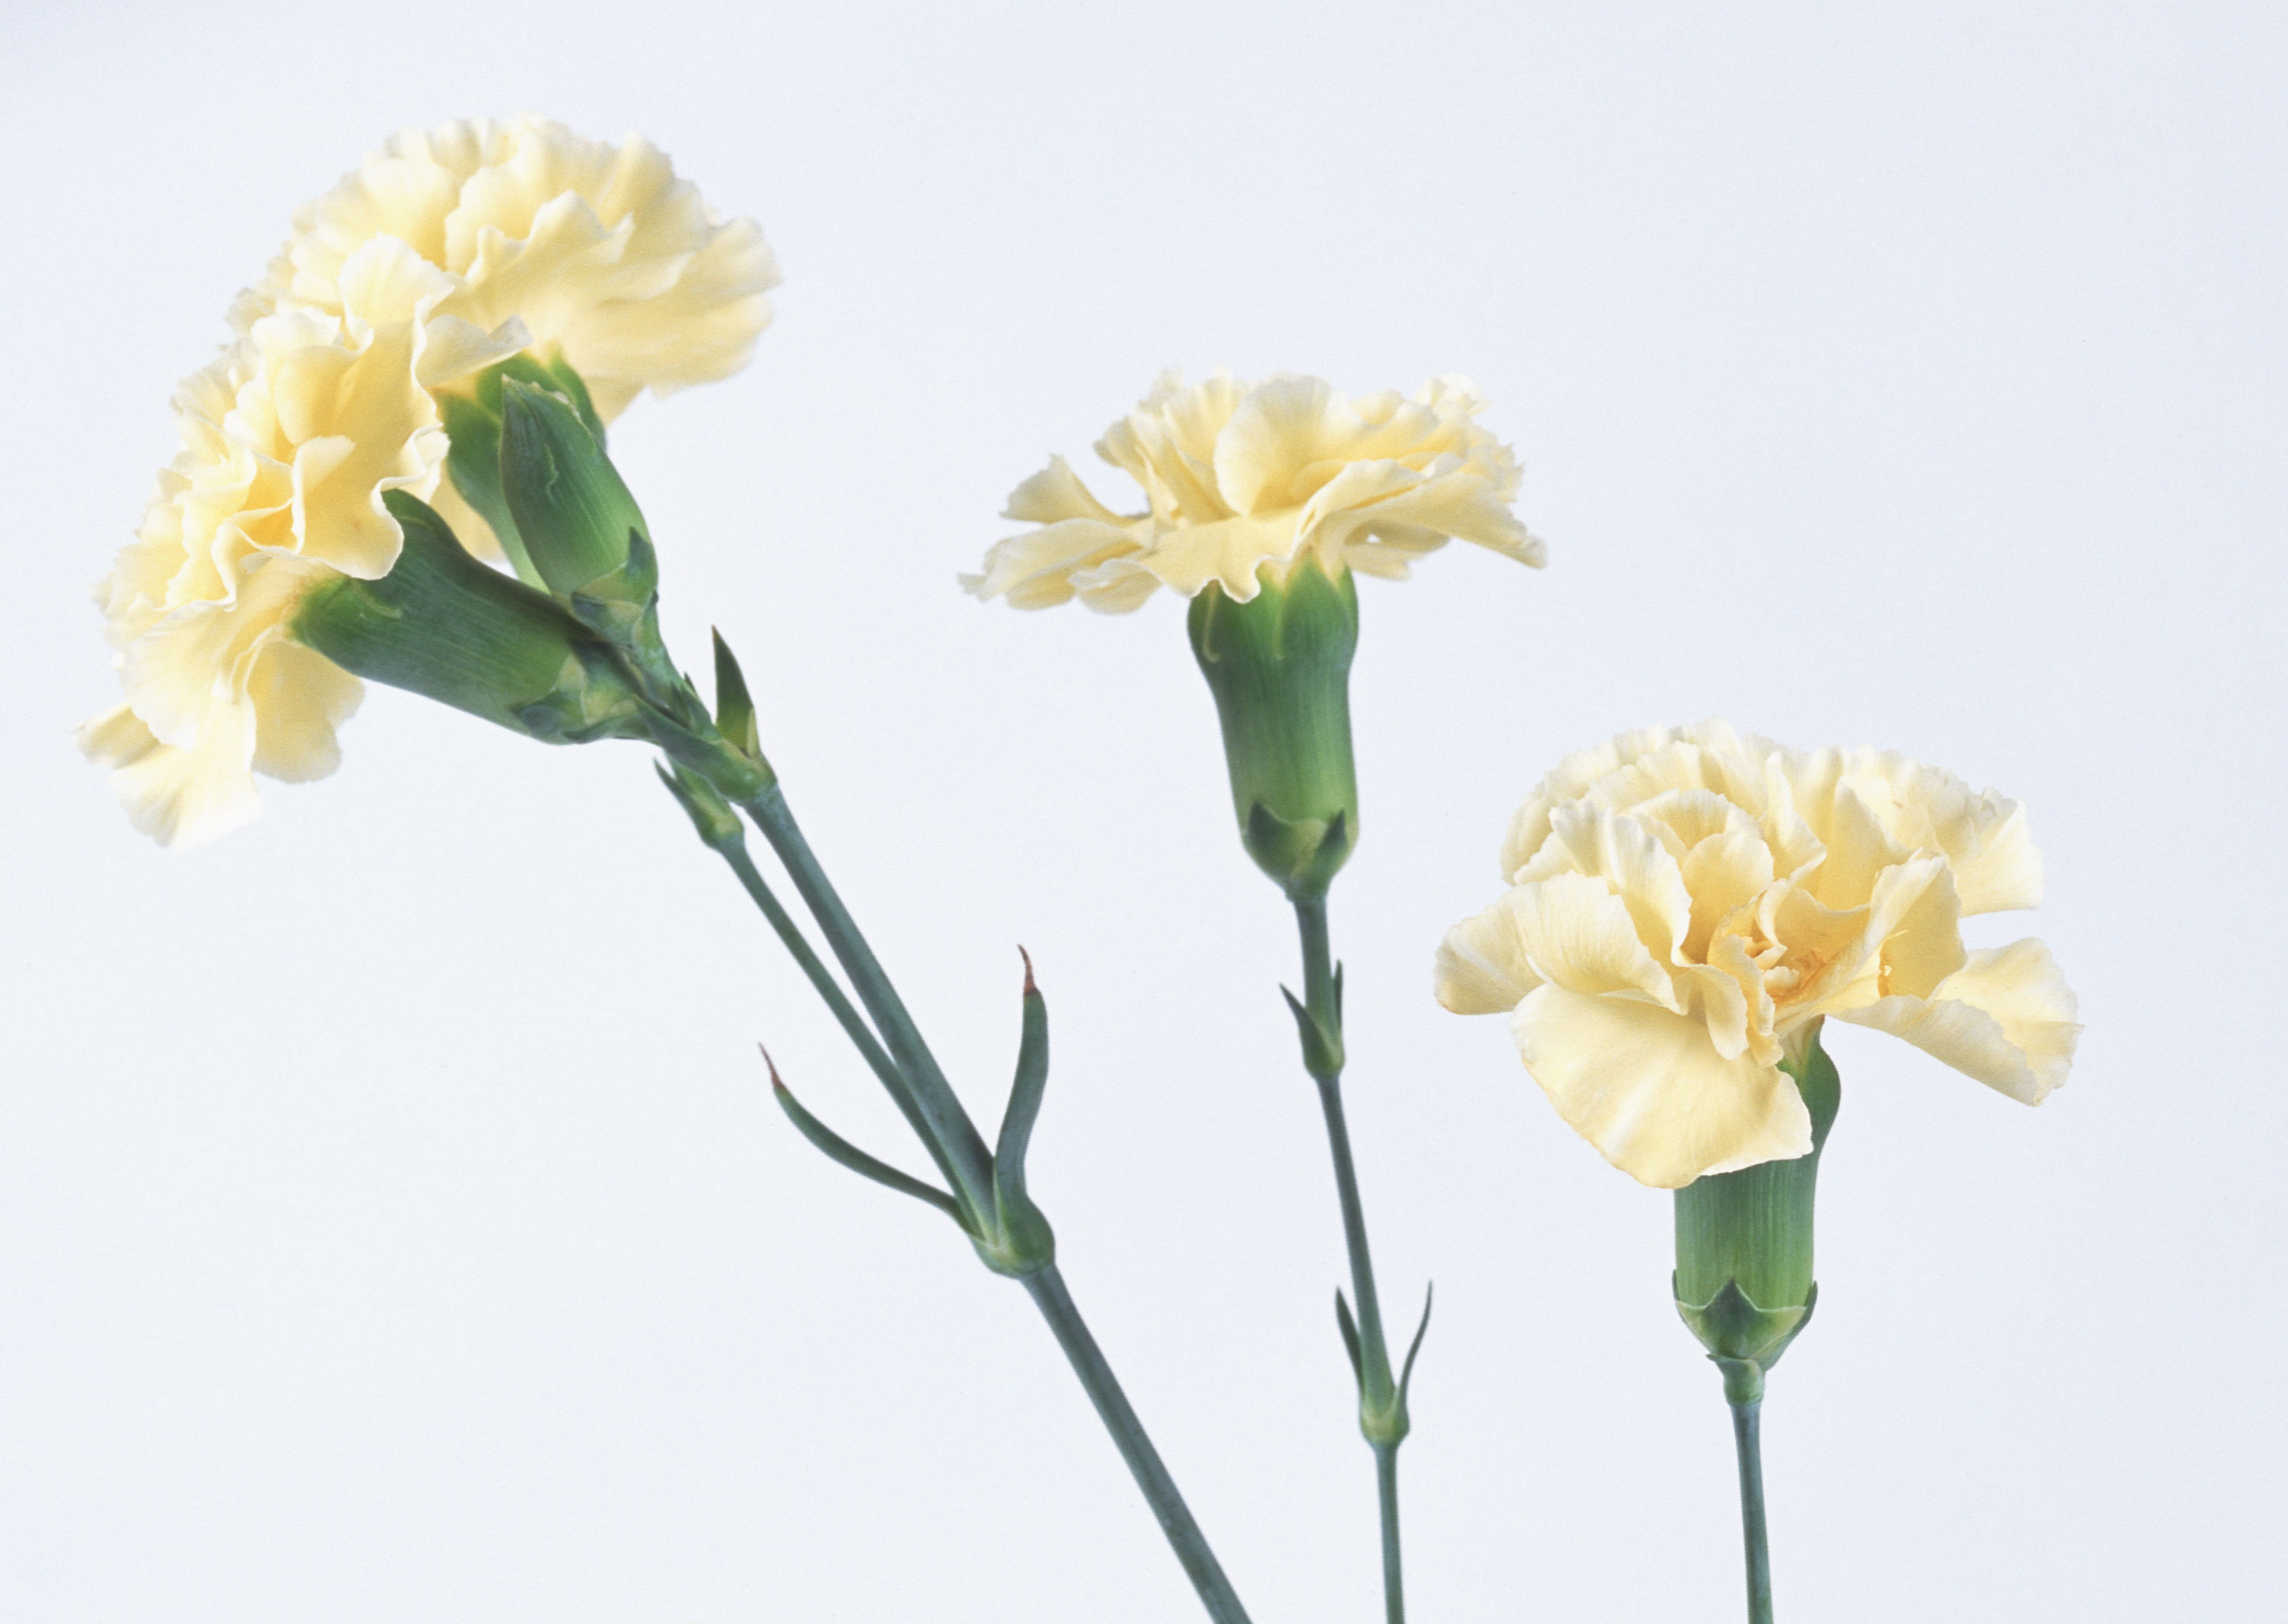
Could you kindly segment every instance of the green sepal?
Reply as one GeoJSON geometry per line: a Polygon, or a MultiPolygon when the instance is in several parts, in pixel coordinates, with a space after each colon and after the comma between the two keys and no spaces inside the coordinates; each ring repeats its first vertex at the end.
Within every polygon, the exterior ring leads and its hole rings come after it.
{"type": "Polygon", "coordinates": [[[705,779],[679,764],[654,765],[659,778],[689,817],[703,844],[719,852],[744,844],[744,828],[735,811],[705,779]]]}
{"type": "Polygon", "coordinates": [[[472,558],[435,511],[402,490],[390,490],[383,501],[403,534],[400,555],[388,575],[371,581],[340,576],[306,595],[292,624],[295,638],[356,675],[420,693],[544,742],[570,743],[646,735],[646,707],[614,655],[552,598],[472,558]]]}
{"type": "MultiPolygon", "coordinates": [[[[1306,1072],[1315,1079],[1339,1076],[1346,1065],[1346,1052],[1339,1028],[1331,1030],[1315,1018],[1304,1003],[1283,986],[1280,989],[1297,1024],[1306,1072]]],[[[1338,991],[1337,1014],[1339,1020],[1339,994],[1338,991]]],[[[1339,970],[1336,985],[1339,988],[1339,970]]]]}
{"type": "Polygon", "coordinates": [[[1809,1321],[1816,1299],[1814,1240],[1817,1177],[1822,1154],[1839,1108],[1839,1076],[1821,1044],[1818,1022],[1798,1033],[1780,1065],[1799,1090],[1809,1118],[1813,1149],[1807,1154],[1702,1177],[1675,1192],[1676,1269],[1671,1288],[1680,1315],[1726,1375],[1728,1392],[1761,1394],[1762,1378],[1809,1321]]]}
{"type": "Polygon", "coordinates": [[[766,1063],[771,1066],[773,1092],[783,1111],[807,1141],[834,1161],[891,1190],[906,1194],[938,1208],[967,1231],[957,1203],[949,1194],[901,1171],[856,1148],[825,1126],[804,1108],[779,1078],[766,1052],[766,1063]]]}
{"type": "Polygon", "coordinates": [[[1358,633],[1357,590],[1350,570],[1339,566],[1334,577],[1308,558],[1283,567],[1265,566],[1254,598],[1241,603],[1213,582],[1193,598],[1187,623],[1194,651],[1216,702],[1235,809],[1243,845],[1260,867],[1294,899],[1323,895],[1355,846],[1360,824],[1347,685],[1358,633]]]}
{"type": "Polygon", "coordinates": [[[1275,879],[1291,899],[1323,897],[1355,845],[1355,831],[1348,809],[1338,810],[1331,819],[1292,821],[1279,817],[1259,800],[1251,804],[1243,825],[1243,844],[1262,870],[1275,879]]]}
{"type": "Polygon", "coordinates": [[[1678,1312],[1713,1359],[1753,1362],[1768,1371],[1810,1320],[1817,1301],[1817,1288],[1815,1282],[1800,1304],[1768,1309],[1759,1305],[1735,1279],[1728,1279],[1713,1297],[1696,1305],[1678,1298],[1678,1312]]]}
{"type": "Polygon", "coordinates": [[[1426,1284],[1425,1308],[1403,1362],[1397,1389],[1400,1409],[1403,1411],[1415,1365],[1426,1336],[1434,1304],[1434,1281],[1426,1284]]]}
{"type": "Polygon", "coordinates": [[[996,1213],[990,1232],[975,1241],[981,1257],[994,1271],[1018,1279],[1037,1272],[1054,1262],[1054,1237],[1049,1223],[1027,1192],[1025,1166],[1030,1136],[1044,1098],[1049,1064],[1047,1018],[1045,999],[1037,986],[1029,955],[1026,954],[1021,1045],[1011,1091],[993,1155],[992,1168],[996,1213]]]}
{"type": "Polygon", "coordinates": [[[499,476],[503,495],[528,555],[548,588],[560,597],[584,596],[595,600],[648,602],[656,587],[655,565],[648,581],[630,547],[632,535],[649,535],[639,506],[575,404],[557,388],[509,376],[501,380],[499,476]]]}
{"type": "Polygon", "coordinates": [[[757,761],[762,759],[755,708],[737,659],[718,629],[711,631],[716,674],[716,728],[732,747],[757,761]]]}
{"type": "Polygon", "coordinates": [[[610,641],[622,646],[658,646],[656,614],[658,576],[656,552],[642,529],[632,527],[625,539],[625,562],[569,594],[566,602],[576,617],[610,641]]]}

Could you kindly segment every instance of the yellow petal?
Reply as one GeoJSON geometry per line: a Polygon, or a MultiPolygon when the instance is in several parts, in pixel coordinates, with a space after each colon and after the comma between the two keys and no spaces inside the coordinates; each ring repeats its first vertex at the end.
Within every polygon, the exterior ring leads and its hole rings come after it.
{"type": "Polygon", "coordinates": [[[1526,883],[1569,872],[1602,879],[1628,908],[1638,938],[1660,964],[1672,963],[1691,927],[1691,899],[1675,859],[1644,823],[1588,801],[1561,807],[1551,820],[1551,836],[1531,862],[1518,871],[1518,883],[1526,883]]]}
{"type": "Polygon", "coordinates": [[[1061,520],[1001,541],[988,551],[982,574],[961,578],[965,588],[982,599],[1004,595],[1018,608],[1040,608],[1066,601],[1074,596],[1073,572],[1138,550],[1139,543],[1125,529],[1096,519],[1077,518],[1061,520]]]}
{"type": "Polygon", "coordinates": [[[1434,970],[1434,993],[1442,1006],[1458,1014],[1510,1013],[1542,980],[1529,961],[1519,932],[1519,912],[1511,893],[1450,930],[1437,952],[1434,970]]]}
{"type": "Polygon", "coordinates": [[[1782,1071],[1745,1056],[1728,1060],[1716,1051],[1704,1022],[1625,996],[1590,996],[1545,985],[1527,996],[1512,1019],[1521,1059],[1562,1118],[1617,1168],[1654,1187],[1678,1188],[1704,1175],[1809,1153],[1810,1120],[1795,1085],[1782,1071]]]}
{"type": "Polygon", "coordinates": [[[1972,953],[1966,965],[1939,986],[1928,999],[1894,995],[1858,1010],[1838,1011],[1838,1018],[1893,1033],[1962,1072],[2022,1103],[2037,1104],[2066,1080],[2081,1026],[2076,1022],[2077,1001],[2043,943],[2028,938],[2001,949],[1972,953]]]}
{"type": "Polygon", "coordinates": [[[1053,456],[1045,469],[1022,482],[1010,496],[1002,516],[1013,521],[1047,525],[1071,519],[1089,519],[1110,525],[1129,524],[1140,516],[1121,517],[1099,502],[1061,456],[1053,456]]]}
{"type": "Polygon", "coordinates": [[[1606,880],[1577,874],[1561,874],[1513,888],[1506,900],[1514,916],[1517,942],[1539,978],[1569,991],[1589,994],[1634,994],[1680,1013],[1684,1008],[1669,975],[1641,939],[1628,903],[1606,880]]]}

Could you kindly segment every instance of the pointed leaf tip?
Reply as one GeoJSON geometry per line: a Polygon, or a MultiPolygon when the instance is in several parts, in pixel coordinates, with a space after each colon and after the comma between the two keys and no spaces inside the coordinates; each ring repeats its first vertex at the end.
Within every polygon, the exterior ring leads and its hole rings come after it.
{"type": "Polygon", "coordinates": [[[1363,1390],[1365,1378],[1360,1335],[1345,1295],[1339,1287],[1335,1295],[1339,1329],[1356,1381],[1363,1390]]]}
{"type": "Polygon", "coordinates": [[[1023,994],[1029,996],[1037,993],[1033,963],[1026,948],[1021,944],[1019,949],[1024,966],[1025,978],[1023,994]]]}

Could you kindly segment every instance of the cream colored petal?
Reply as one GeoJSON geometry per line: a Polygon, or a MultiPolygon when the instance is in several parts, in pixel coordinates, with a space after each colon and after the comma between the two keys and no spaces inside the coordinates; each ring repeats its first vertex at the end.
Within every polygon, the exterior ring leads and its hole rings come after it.
{"type": "Polygon", "coordinates": [[[248,697],[254,708],[257,726],[251,765],[257,771],[286,782],[309,781],[330,774],[338,765],[340,754],[335,731],[357,710],[364,691],[359,679],[310,649],[281,638],[264,648],[255,661],[248,680],[248,697]]]}
{"type": "Polygon", "coordinates": [[[1728,1061],[1715,1050],[1704,1022],[1631,998],[1590,996],[1545,985],[1520,1004],[1512,1021],[1521,1059],[1562,1118],[1617,1168],[1653,1187],[1678,1188],[1704,1175],[1809,1153],[1810,1120],[1794,1084],[1783,1072],[1745,1056],[1728,1061]]]}
{"type": "Polygon", "coordinates": [[[1300,507],[1318,487],[1341,470],[1363,424],[1324,380],[1289,374],[1273,378],[1249,391],[1222,426],[1215,440],[1212,467],[1222,500],[1235,513],[1247,515],[1300,507]]]}
{"type": "Polygon", "coordinates": [[[216,706],[207,732],[189,749],[162,744],[130,716],[115,711],[83,733],[83,743],[97,759],[113,766],[112,785],[135,828],[165,844],[181,849],[197,845],[245,824],[258,813],[259,800],[250,769],[255,724],[250,703],[216,706]]]}
{"type": "Polygon", "coordinates": [[[1965,915],[2035,906],[2040,899],[2043,877],[2040,856],[2032,844],[2022,807],[1990,791],[1977,793],[1956,775],[1893,752],[1862,749],[1842,755],[1837,771],[1882,821],[1896,843],[1911,849],[1942,851],[1953,865],[1965,915]]]}
{"type": "Polygon", "coordinates": [[[1576,874],[1558,874],[1540,882],[1515,886],[1505,900],[1514,914],[1517,942],[1539,978],[1573,992],[1593,994],[1633,994],[1681,1013],[1684,1007],[1666,970],[1646,947],[1626,900],[1605,880],[1576,874]]]}
{"type": "Polygon", "coordinates": [[[1899,1035],[1961,1072],[2023,1103],[2038,1104],[2066,1079],[2081,1028],[2076,1020],[2077,1001],[2043,943],[2029,938],[2001,949],[1972,953],[1966,966],[1939,986],[1929,999],[1894,995],[1859,1010],[1838,1012],[1837,1018],[1899,1035]]]}
{"type": "Polygon", "coordinates": [[[1807,890],[1831,908],[1846,909],[1861,906],[1871,898],[1878,875],[1906,860],[1911,852],[1892,842],[1881,823],[1847,782],[1837,786],[1825,809],[1826,817],[1809,820],[1825,848],[1824,860],[1811,876],[1807,890]]]}
{"type": "Polygon", "coordinates": [[[1076,570],[1071,576],[1072,584],[1084,605],[1092,611],[1108,614],[1124,614],[1136,610],[1162,587],[1159,579],[1132,556],[1112,558],[1088,568],[1076,570]]]}
{"type": "Polygon", "coordinates": [[[510,320],[490,334],[459,317],[441,316],[431,319],[423,328],[417,353],[417,380],[423,388],[433,392],[445,385],[467,378],[530,345],[531,335],[520,321],[510,320]]]}
{"type": "Polygon", "coordinates": [[[961,578],[965,588],[982,599],[1005,595],[1013,607],[1039,608],[1067,601],[1074,596],[1073,572],[1138,550],[1138,543],[1124,528],[1092,519],[1069,519],[1003,540],[988,551],[982,574],[961,578]]]}
{"type": "Polygon", "coordinates": [[[1116,515],[1091,493],[1061,456],[1053,456],[1046,468],[1022,482],[1011,495],[1002,517],[1018,522],[1049,525],[1066,519],[1084,519],[1116,526],[1134,522],[1138,517],[1116,515]]]}
{"type": "Polygon", "coordinates": [[[1960,910],[1952,873],[1940,867],[1901,908],[1886,889],[1880,911],[1889,916],[1881,947],[1880,992],[1921,997],[1931,995],[1941,983],[1964,967],[1968,957],[1960,936],[1960,910]]]}
{"type": "Polygon", "coordinates": [[[1721,802],[1737,820],[1696,840],[1683,857],[1679,868],[1690,900],[1690,924],[1681,946],[1681,958],[1688,962],[1706,962],[1712,937],[1720,924],[1752,902],[1774,883],[1773,856],[1756,826],[1739,810],[1721,802]]]}
{"type": "Polygon", "coordinates": [[[1542,981],[1530,962],[1520,932],[1520,912],[1513,891],[1450,931],[1437,951],[1434,971],[1435,995],[1442,1005],[1452,1012],[1466,1014],[1508,1013],[1542,981]]]}
{"type": "Polygon", "coordinates": [[[1389,471],[1405,471],[1394,463],[1353,463],[1323,487],[1311,502],[1312,515],[1326,514],[1315,523],[1339,528],[1344,540],[1378,535],[1386,525],[1400,536],[1423,531],[1473,543],[1536,568],[1546,564],[1546,546],[1518,520],[1498,487],[1479,474],[1462,471],[1440,477],[1413,476],[1400,481],[1389,471]]]}
{"type": "Polygon", "coordinates": [[[1691,899],[1676,860],[1645,824],[1589,802],[1578,802],[1559,808],[1551,820],[1551,836],[1532,861],[1520,869],[1517,882],[1526,883],[1569,872],[1602,878],[1628,907],[1638,938],[1660,964],[1672,963],[1691,927],[1691,899]]]}
{"type": "Polygon", "coordinates": [[[1213,581],[1238,602],[1251,601],[1261,587],[1257,574],[1262,564],[1287,559],[1296,551],[1296,514],[1291,511],[1264,516],[1232,519],[1162,530],[1136,561],[1181,596],[1194,597],[1213,581]]]}
{"type": "Polygon", "coordinates": [[[449,477],[441,478],[425,499],[441,517],[465,549],[473,556],[497,565],[506,566],[506,555],[489,522],[469,505],[449,477]]]}

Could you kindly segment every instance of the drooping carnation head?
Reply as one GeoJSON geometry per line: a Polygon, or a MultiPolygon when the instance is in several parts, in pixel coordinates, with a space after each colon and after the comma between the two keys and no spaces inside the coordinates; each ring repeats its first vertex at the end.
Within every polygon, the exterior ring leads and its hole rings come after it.
{"type": "Polygon", "coordinates": [[[1515,814],[1502,851],[1506,894],[1449,933],[1436,961],[1439,1001],[1459,1013],[1508,1012],[1522,1059],[1563,1118],[1624,1171],[1659,1187],[1810,1152],[1810,1121],[1796,1086],[1779,1067],[1790,1047],[1825,1016],[1894,1033],[2012,1097],[2036,1104],[2066,1077],[2077,1033],[2074,999],[2043,944],[2030,939],[1997,950],[1966,951],[1958,925],[1964,915],[2035,906],[2042,871],[2020,805],[1891,752],[1788,749],[1712,723],[1633,733],[1565,760],[1515,814]]]}
{"type": "Polygon", "coordinates": [[[1039,527],[999,543],[963,585],[982,598],[1003,595],[1017,608],[1044,607],[1078,597],[1093,609],[1132,611],[1163,585],[1189,598],[1213,582],[1242,603],[1252,599],[1266,566],[1279,578],[1294,562],[1311,557],[1331,575],[1344,570],[1403,579],[1410,559],[1458,537],[1538,566],[1545,551],[1511,512],[1521,475],[1514,456],[1474,420],[1484,402],[1464,379],[1437,378],[1407,399],[1394,391],[1347,399],[1317,378],[1284,375],[1249,386],[1222,373],[1195,387],[1172,372],[1096,444],[1098,456],[1132,476],[1147,495],[1145,513],[1117,515],[1093,497],[1060,456],[1013,493],[1005,517],[1039,527]]]}
{"type": "Polygon", "coordinates": [[[379,580],[397,560],[403,534],[382,499],[393,488],[436,503],[473,551],[497,557],[490,529],[450,487],[440,400],[522,349],[571,361],[606,417],[647,387],[660,392],[727,375],[744,363],[768,314],[775,267],[752,221],[721,221],[640,137],[612,148],[531,117],[409,131],[297,217],[294,233],[262,284],[242,296],[232,313],[242,337],[181,387],[176,403],[182,450],[163,476],[138,534],[99,591],[126,702],[82,729],[83,747],[109,766],[136,825],[171,844],[194,844],[246,821],[258,809],[253,772],[291,780],[323,776],[338,763],[335,728],[358,704],[358,680],[292,638],[293,613],[314,587],[345,575],[379,580]]]}
{"type": "Polygon", "coordinates": [[[425,495],[436,487],[448,448],[428,381],[437,371],[462,372],[514,348],[434,313],[452,280],[393,240],[377,239],[345,263],[340,314],[284,309],[255,322],[248,335],[184,383],[175,402],[182,450],[162,476],[138,534],[99,591],[126,701],[82,730],[90,756],[117,769],[115,783],[137,827],[169,844],[194,844],[243,822],[256,812],[253,771],[291,781],[323,776],[338,763],[335,729],[359,704],[359,681],[291,639],[288,626],[305,593],[338,573],[375,580],[395,563],[401,535],[381,499],[392,488],[425,495]]]}

